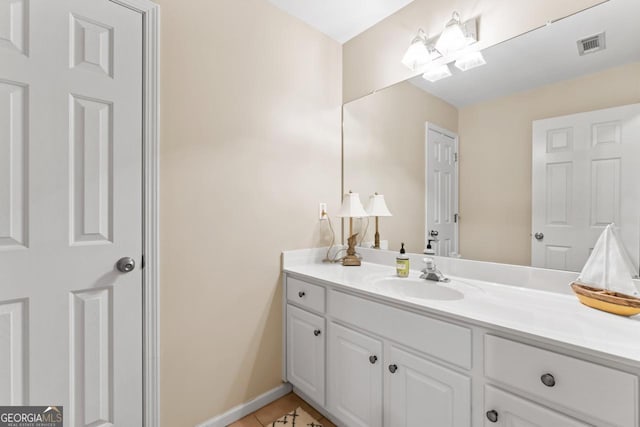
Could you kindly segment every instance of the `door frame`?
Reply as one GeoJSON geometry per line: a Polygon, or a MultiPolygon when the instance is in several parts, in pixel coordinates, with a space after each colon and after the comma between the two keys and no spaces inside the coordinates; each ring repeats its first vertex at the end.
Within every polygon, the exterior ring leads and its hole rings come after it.
{"type": "Polygon", "coordinates": [[[143,46],[143,113],[142,122],[143,136],[143,247],[144,261],[142,274],[143,286],[143,406],[143,427],[160,427],[160,414],[159,347],[160,341],[159,288],[159,143],[160,95],[159,91],[160,17],[160,6],[150,0],[108,0],[114,3],[138,12],[142,16],[143,46]]]}
{"type": "MultiPolygon", "coordinates": [[[[454,236],[456,251],[456,257],[460,257],[459,226],[460,221],[459,208],[460,189],[459,188],[459,138],[457,133],[441,127],[431,122],[425,122],[425,129],[425,191],[424,216],[425,222],[424,227],[424,245],[426,249],[428,241],[428,213],[429,203],[428,196],[429,174],[428,166],[429,154],[429,130],[431,130],[454,139],[456,157],[455,166],[455,177],[456,181],[454,209],[457,219],[454,225],[454,236]]],[[[448,257],[451,255],[445,255],[448,257]]]]}

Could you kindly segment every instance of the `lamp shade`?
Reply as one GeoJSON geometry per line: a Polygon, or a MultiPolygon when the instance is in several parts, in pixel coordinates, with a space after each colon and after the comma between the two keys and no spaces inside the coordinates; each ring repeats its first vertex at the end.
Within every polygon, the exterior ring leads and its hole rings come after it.
{"type": "Polygon", "coordinates": [[[358,193],[350,193],[345,194],[343,200],[341,208],[337,216],[340,217],[365,217],[369,216],[363,207],[360,201],[358,193]]]}
{"type": "Polygon", "coordinates": [[[452,74],[450,69],[447,64],[443,64],[431,67],[425,71],[422,77],[426,80],[431,82],[435,82],[444,78],[450,77],[452,74]]]}
{"type": "Polygon", "coordinates": [[[451,20],[446,24],[445,28],[436,43],[435,48],[437,50],[444,56],[461,49],[468,45],[470,41],[467,37],[460,21],[459,13],[454,12],[451,20]]]}
{"type": "Polygon", "coordinates": [[[378,216],[376,217],[385,216],[392,216],[392,215],[387,206],[385,202],[384,196],[376,193],[370,197],[368,206],[367,206],[366,210],[369,216],[378,216]]]}

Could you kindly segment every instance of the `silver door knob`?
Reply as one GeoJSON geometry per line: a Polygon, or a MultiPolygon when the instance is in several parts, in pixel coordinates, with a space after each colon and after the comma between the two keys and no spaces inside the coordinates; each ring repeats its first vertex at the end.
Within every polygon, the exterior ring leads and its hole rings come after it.
{"type": "Polygon", "coordinates": [[[429,234],[433,237],[437,237],[439,234],[440,233],[436,230],[431,230],[429,234]]]}
{"type": "Polygon", "coordinates": [[[129,257],[124,257],[119,260],[118,261],[116,265],[117,270],[123,273],[127,273],[132,271],[135,267],[135,261],[133,258],[129,257]]]}
{"type": "Polygon", "coordinates": [[[534,234],[535,239],[539,241],[543,240],[544,236],[544,234],[540,232],[538,232],[534,234]]]}

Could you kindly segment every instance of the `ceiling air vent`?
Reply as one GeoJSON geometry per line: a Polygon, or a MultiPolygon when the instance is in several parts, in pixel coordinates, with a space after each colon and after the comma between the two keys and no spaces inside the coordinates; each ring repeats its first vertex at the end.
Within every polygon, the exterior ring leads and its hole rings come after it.
{"type": "Polygon", "coordinates": [[[580,56],[596,52],[605,49],[605,33],[603,32],[596,35],[585,38],[577,41],[577,45],[580,56]]]}

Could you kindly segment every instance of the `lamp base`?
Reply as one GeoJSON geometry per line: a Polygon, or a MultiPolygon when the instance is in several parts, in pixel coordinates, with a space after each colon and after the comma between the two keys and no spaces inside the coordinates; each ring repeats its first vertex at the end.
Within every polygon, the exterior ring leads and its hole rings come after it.
{"type": "Polygon", "coordinates": [[[357,256],[353,255],[348,255],[342,258],[342,265],[345,266],[361,266],[361,262],[359,258],[357,256]]]}

